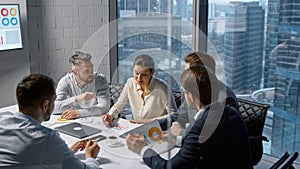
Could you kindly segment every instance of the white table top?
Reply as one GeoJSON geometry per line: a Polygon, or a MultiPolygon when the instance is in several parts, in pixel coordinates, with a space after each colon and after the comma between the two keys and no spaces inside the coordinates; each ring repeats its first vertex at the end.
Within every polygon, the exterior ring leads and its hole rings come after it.
{"type": "MultiPolygon", "coordinates": [[[[123,145],[118,147],[110,147],[107,143],[107,139],[97,142],[100,147],[100,152],[98,155],[100,166],[101,168],[106,169],[120,167],[121,165],[122,169],[133,168],[140,168],[138,169],[148,168],[139,156],[129,150],[126,145],[126,140],[122,138],[119,138],[123,145]]],[[[99,128],[103,131],[90,137],[98,135],[103,135],[107,137],[113,135],[118,137],[120,133],[129,130],[138,126],[139,125],[131,124],[128,120],[120,119],[117,127],[109,128],[102,124],[102,122],[99,116],[81,118],[74,120],[70,120],[66,122],[62,122],[57,120],[60,115],[52,115],[49,121],[43,123],[46,127],[52,128],[66,124],[72,122],[76,122],[97,128],[99,128]]],[[[61,138],[70,146],[74,143],[80,139],[70,136],[66,134],[60,133],[61,138]]],[[[19,110],[16,105],[7,107],[3,108],[0,108],[0,113],[6,111],[15,112],[19,110]]],[[[80,159],[84,159],[85,155],[84,154],[84,150],[76,154],[80,159]]],[[[173,156],[177,153],[178,149],[173,149],[171,152],[171,156],[173,156]]],[[[167,158],[168,153],[164,153],[161,157],[167,158]]]]}

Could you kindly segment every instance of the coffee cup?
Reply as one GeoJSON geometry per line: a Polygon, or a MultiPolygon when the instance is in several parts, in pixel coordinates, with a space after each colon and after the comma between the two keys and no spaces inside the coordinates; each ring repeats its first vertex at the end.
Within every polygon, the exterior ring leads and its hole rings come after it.
{"type": "Polygon", "coordinates": [[[119,141],[118,137],[114,136],[109,136],[108,139],[109,143],[112,145],[118,144],[119,142],[119,141]]]}

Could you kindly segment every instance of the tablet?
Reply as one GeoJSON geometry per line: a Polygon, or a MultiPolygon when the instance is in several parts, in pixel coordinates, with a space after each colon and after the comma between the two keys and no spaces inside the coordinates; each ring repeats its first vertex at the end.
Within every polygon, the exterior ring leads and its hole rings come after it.
{"type": "Polygon", "coordinates": [[[171,145],[166,141],[161,141],[160,138],[161,133],[162,135],[162,130],[157,119],[153,121],[142,125],[126,132],[120,135],[119,137],[124,138],[129,134],[133,135],[135,134],[139,134],[145,137],[145,139],[148,145],[149,146],[155,151],[160,154],[168,151],[172,149],[174,147],[171,145]]]}
{"type": "Polygon", "coordinates": [[[74,123],[70,123],[62,126],[56,127],[54,128],[55,130],[63,133],[66,134],[73,136],[80,139],[93,135],[97,133],[100,133],[102,130],[92,127],[75,122],[74,123]]]}

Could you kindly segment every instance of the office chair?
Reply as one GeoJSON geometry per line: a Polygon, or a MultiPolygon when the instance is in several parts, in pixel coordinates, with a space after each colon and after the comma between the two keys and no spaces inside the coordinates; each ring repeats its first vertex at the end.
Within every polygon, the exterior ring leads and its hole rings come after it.
{"type": "Polygon", "coordinates": [[[112,108],[113,104],[117,102],[117,100],[119,97],[122,91],[124,86],[123,84],[115,83],[110,83],[109,86],[111,101],[111,106],[112,108]]]}
{"type": "MultiPolygon", "coordinates": [[[[111,107],[116,103],[123,89],[124,85],[119,83],[110,83],[109,86],[110,95],[111,99],[111,107]]],[[[131,114],[130,108],[129,104],[126,104],[122,111],[120,112],[119,117],[125,119],[126,119],[126,116],[131,114]]]]}
{"type": "Polygon", "coordinates": [[[246,125],[248,129],[250,146],[251,150],[252,156],[253,165],[255,165],[261,160],[263,153],[263,145],[262,141],[268,141],[268,139],[264,136],[262,136],[263,131],[267,112],[270,106],[269,104],[264,104],[239,98],[238,99],[239,110],[244,120],[246,125]]]}
{"type": "Polygon", "coordinates": [[[286,153],[278,160],[272,165],[270,169],[294,169],[293,165],[294,161],[298,158],[298,152],[295,152],[291,155],[288,154],[288,152],[284,152],[286,153]]]}

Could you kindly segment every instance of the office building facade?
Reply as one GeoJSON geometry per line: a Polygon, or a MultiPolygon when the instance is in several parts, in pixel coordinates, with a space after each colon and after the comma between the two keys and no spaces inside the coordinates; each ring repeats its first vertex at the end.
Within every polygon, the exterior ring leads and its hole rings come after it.
{"type": "Polygon", "coordinates": [[[264,40],[263,36],[264,24],[264,10],[259,6],[258,2],[231,2],[228,10],[225,15],[225,23],[224,46],[224,65],[226,80],[227,85],[232,89],[238,94],[247,93],[251,93],[251,91],[259,89],[261,81],[262,75],[263,42],[264,40]]]}
{"type": "Polygon", "coordinates": [[[275,1],[273,0],[269,2],[268,10],[270,14],[267,22],[268,26],[266,40],[267,44],[266,53],[266,58],[265,62],[268,69],[265,78],[265,86],[270,87],[275,87],[273,127],[272,134],[272,154],[279,155],[286,151],[292,152],[300,150],[300,122],[299,118],[300,114],[300,108],[299,104],[300,94],[300,36],[299,34],[300,30],[300,18],[299,14],[300,10],[300,2],[295,0],[287,1],[275,1]]]}

